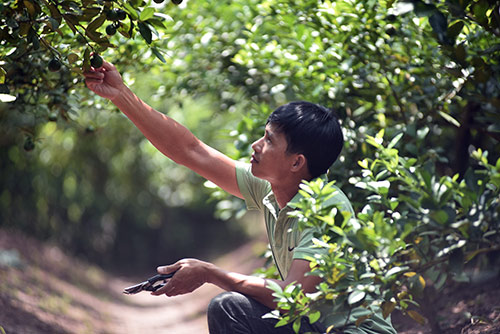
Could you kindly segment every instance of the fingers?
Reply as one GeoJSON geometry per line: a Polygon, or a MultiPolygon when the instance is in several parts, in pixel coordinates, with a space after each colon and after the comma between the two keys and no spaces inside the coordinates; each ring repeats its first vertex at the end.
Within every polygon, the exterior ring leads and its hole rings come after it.
{"type": "Polygon", "coordinates": [[[179,293],[175,293],[175,287],[172,283],[172,281],[170,278],[164,286],[150,294],[157,296],[164,294],[170,297],[170,296],[174,296],[178,294],[179,293]]]}
{"type": "Polygon", "coordinates": [[[96,86],[103,83],[104,76],[102,73],[88,72],[86,73],[84,73],[85,79],[85,83],[89,89],[93,90],[96,86]]]}
{"type": "Polygon", "coordinates": [[[88,71],[86,71],[83,73],[86,78],[99,78],[103,79],[105,75],[105,72],[116,71],[116,67],[112,64],[108,62],[104,61],[103,60],[103,64],[100,68],[95,68],[91,67],[88,71]]]}
{"type": "Polygon", "coordinates": [[[195,280],[189,279],[185,280],[172,278],[173,279],[168,280],[166,284],[161,288],[151,293],[153,295],[158,296],[164,294],[169,297],[181,295],[192,292],[204,284],[195,280]]]}
{"type": "Polygon", "coordinates": [[[102,82],[105,76],[104,73],[98,72],[85,72],[84,75],[86,80],[91,81],[98,81],[102,82]]]}
{"type": "MultiPolygon", "coordinates": [[[[150,294],[155,295],[167,294],[165,295],[170,296],[176,295],[174,293],[175,289],[171,283],[172,279],[171,279],[167,281],[167,282],[163,287],[150,294]]],[[[171,265],[161,266],[157,267],[157,272],[160,274],[167,274],[172,273],[176,271],[180,268],[180,264],[178,262],[176,263],[171,265]]]]}
{"type": "Polygon", "coordinates": [[[176,263],[172,265],[161,266],[157,267],[157,272],[160,274],[168,274],[177,271],[180,267],[181,266],[179,262],[176,263]]]}
{"type": "Polygon", "coordinates": [[[176,272],[171,279],[170,278],[163,287],[152,293],[154,295],[159,295],[164,294],[168,296],[174,296],[189,293],[195,290],[208,281],[203,273],[205,272],[204,262],[194,259],[183,259],[171,265],[161,266],[157,268],[158,273],[163,274],[168,274],[176,272]]]}
{"type": "Polygon", "coordinates": [[[116,67],[112,64],[104,60],[103,59],[103,64],[101,68],[107,71],[117,70],[116,69],[116,67]]]}

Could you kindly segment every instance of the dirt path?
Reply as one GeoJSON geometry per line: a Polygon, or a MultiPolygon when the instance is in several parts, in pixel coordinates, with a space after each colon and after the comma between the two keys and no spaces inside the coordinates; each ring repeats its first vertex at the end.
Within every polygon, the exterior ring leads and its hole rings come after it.
{"type": "MultiPolygon", "coordinates": [[[[156,297],[144,292],[131,296],[122,294],[123,288],[137,283],[115,277],[93,266],[74,259],[66,255],[59,248],[41,243],[16,232],[0,230],[0,334],[4,330],[6,334],[141,334],[145,333],[166,334],[207,334],[206,309],[210,299],[223,291],[211,285],[203,286],[191,294],[170,298],[162,296],[156,297]]],[[[452,287],[445,292],[437,307],[443,330],[441,334],[500,334],[500,280],[494,279],[480,284],[452,287]]],[[[223,268],[249,274],[263,263],[257,259],[255,248],[264,246],[259,242],[243,245],[238,249],[216,260],[216,264],[223,268]]],[[[419,325],[405,317],[394,314],[393,321],[400,334],[431,334],[429,327],[419,325]]]]}
{"type": "MultiPolygon", "coordinates": [[[[205,285],[190,294],[175,297],[153,296],[146,292],[128,296],[122,293],[123,288],[138,283],[112,276],[95,267],[67,256],[59,248],[41,243],[16,232],[0,230],[0,326],[8,334],[41,334],[46,333],[55,334],[64,333],[79,334],[164,333],[186,334],[190,333],[208,333],[206,318],[206,309],[210,300],[223,290],[211,285],[205,285]]],[[[246,244],[215,261],[220,267],[244,273],[250,273],[262,264],[255,254],[256,242],[246,244]]]]}
{"type": "MultiPolygon", "coordinates": [[[[176,297],[152,296],[148,293],[141,293],[130,296],[124,296],[127,302],[122,304],[114,304],[110,312],[115,318],[112,333],[174,333],[179,334],[208,333],[206,318],[206,310],[210,300],[224,290],[212,285],[205,285],[192,293],[176,297]]],[[[262,264],[257,260],[253,251],[254,244],[250,243],[244,245],[227,255],[216,260],[216,264],[224,268],[248,274],[262,264]]],[[[117,280],[115,293],[120,293],[119,287],[128,286],[135,283],[117,280]]]]}

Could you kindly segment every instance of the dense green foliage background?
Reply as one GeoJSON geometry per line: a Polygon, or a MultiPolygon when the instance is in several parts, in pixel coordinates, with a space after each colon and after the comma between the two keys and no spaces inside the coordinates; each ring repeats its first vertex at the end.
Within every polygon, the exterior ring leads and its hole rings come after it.
{"type": "MultiPolygon", "coordinates": [[[[22,229],[43,238],[53,238],[73,251],[108,264],[135,267],[203,253],[244,236],[242,225],[228,220],[242,212],[242,202],[226,197],[201,179],[158,154],[111,104],[88,93],[82,82],[81,70],[89,65],[92,52],[100,54],[123,72],[125,80],[142,99],[191,128],[199,137],[237,159],[247,159],[252,141],[261,135],[266,116],[279,104],[298,99],[310,100],[336,109],[345,130],[346,146],[339,161],[331,168],[330,176],[350,197],[363,223],[378,225],[367,241],[374,249],[370,256],[381,256],[379,246],[389,258],[398,256],[399,246],[410,251],[423,240],[433,246],[418,255],[419,265],[427,266],[436,253],[447,262],[450,251],[455,249],[453,262],[465,263],[463,255],[488,253],[498,245],[498,206],[500,134],[500,12],[497,0],[389,1],[353,0],[335,1],[244,1],[206,2],[186,1],[177,7],[170,2],[85,0],[79,1],[34,0],[9,0],[0,5],[1,64],[0,94],[0,224],[22,229]],[[125,20],[109,19],[112,8],[125,10],[125,20]],[[61,71],[51,72],[46,68],[53,57],[62,63],[61,71]],[[371,244],[369,240],[382,236],[388,240],[384,245],[371,244]],[[421,225],[426,232],[423,237],[408,231],[421,225]],[[118,33],[109,36],[106,31],[107,25],[117,26],[118,33]],[[415,184],[404,178],[403,170],[415,176],[415,184]],[[440,187],[444,183],[449,191],[444,198],[440,187]],[[464,185],[473,190],[473,195],[463,190],[464,185]],[[397,219],[409,214],[413,220],[397,219]]],[[[397,293],[424,277],[430,283],[449,279],[411,269],[384,281],[386,310],[408,304],[397,293]]],[[[402,262],[390,262],[375,274],[384,276],[391,268],[403,268],[402,262]]]]}

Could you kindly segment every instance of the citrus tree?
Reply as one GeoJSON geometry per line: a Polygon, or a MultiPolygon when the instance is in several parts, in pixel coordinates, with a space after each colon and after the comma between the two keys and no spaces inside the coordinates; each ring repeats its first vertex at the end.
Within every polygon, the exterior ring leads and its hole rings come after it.
{"type": "MultiPolygon", "coordinates": [[[[312,323],[321,318],[314,306],[319,302],[326,301],[332,303],[332,309],[354,310],[363,315],[354,320],[357,325],[373,315],[373,310],[379,310],[386,319],[396,308],[423,325],[427,320],[433,333],[441,333],[442,329],[436,316],[439,310],[434,305],[443,287],[451,282],[469,283],[471,276],[468,268],[488,270],[499,263],[484,261],[481,255],[499,251],[500,179],[500,157],[494,165],[489,164],[487,151],[478,150],[472,153],[474,168],[470,169],[465,178],[459,181],[459,175],[436,177],[435,161],[401,156],[398,149],[403,133],[386,142],[382,130],[375,137],[367,136],[367,143],[376,148],[375,158],[366,158],[358,163],[362,170],[362,177],[352,177],[350,182],[362,190],[367,201],[354,220],[336,208],[323,205],[337,190],[320,180],[303,183],[300,192],[303,196],[293,215],[298,218],[301,228],[312,228],[316,230],[316,247],[329,249],[326,254],[310,258],[312,274],[323,278],[317,293],[306,295],[294,283],[282,290],[278,285],[269,286],[275,291],[279,308],[287,312],[273,315],[280,320],[279,325],[293,323],[297,333],[300,328],[300,317],[308,317],[312,323]],[[358,309],[364,309],[366,313],[360,313],[358,309]]],[[[344,329],[331,327],[327,332],[340,333],[344,329]]]]}
{"type": "MultiPolygon", "coordinates": [[[[315,213],[303,219],[323,229],[324,238],[318,235],[318,245],[332,249],[331,258],[315,259],[319,266],[316,274],[326,277],[318,298],[335,299],[349,306],[367,306],[370,294],[386,316],[397,307],[421,322],[420,310],[409,308],[414,303],[433,305],[424,294],[452,280],[466,280],[461,267],[493,249],[499,231],[491,217],[498,217],[498,180],[500,68],[499,3],[490,0],[386,1],[365,0],[235,1],[219,3],[189,1],[181,4],[128,1],[48,1],[27,0],[3,2],[0,23],[2,67],[2,139],[10,145],[3,155],[18,165],[28,166],[37,153],[27,158],[10,146],[18,144],[20,128],[25,149],[29,151],[45,140],[48,127],[83,134],[95,133],[97,142],[106,131],[103,111],[114,108],[87,94],[79,75],[96,53],[118,63],[130,85],[159,109],[166,105],[185,111],[190,98],[202,99],[209,113],[202,125],[213,123],[224,128],[222,149],[237,159],[247,160],[251,142],[261,136],[266,117],[279,104],[298,99],[314,101],[336,110],[345,131],[346,146],[338,162],[331,168],[329,176],[346,192],[356,208],[359,226],[346,225],[330,210],[309,209],[306,202],[303,211],[315,213]],[[345,279],[354,276],[361,287],[345,279]]],[[[242,207],[241,201],[232,201],[214,189],[220,217],[227,218],[242,207]]],[[[309,298],[294,288],[277,294],[294,293],[294,309],[302,311],[284,317],[284,322],[293,321],[298,314],[309,312],[309,298]]],[[[156,176],[152,193],[169,193],[157,185],[171,181],[173,190],[189,177],[176,170],[171,180],[156,176]]],[[[119,178],[106,190],[117,198],[116,212],[126,204],[120,195],[119,178]]],[[[306,199],[329,195],[321,186],[305,187],[306,199]]],[[[124,150],[121,154],[131,166],[143,171],[162,163],[135,164],[124,150]]],[[[40,198],[45,188],[41,187],[32,207],[48,216],[40,198]]],[[[110,152],[94,156],[105,167],[110,152]]],[[[2,209],[10,207],[14,200],[1,196],[2,209]]],[[[120,146],[112,137],[98,144],[120,146]]],[[[97,218],[110,221],[104,210],[97,218]]],[[[134,194],[132,186],[123,192],[134,194]]],[[[81,150],[82,157],[92,150],[81,150]]]]}
{"type": "MultiPolygon", "coordinates": [[[[28,151],[33,149],[37,141],[36,125],[52,121],[74,119],[80,106],[81,73],[92,66],[98,68],[103,64],[101,55],[110,49],[118,50],[120,45],[130,40],[129,46],[136,44],[135,40],[137,36],[143,40],[142,47],[147,47],[159,60],[164,61],[162,53],[156,46],[156,41],[166,27],[172,25],[173,19],[165,13],[180,4],[182,0],[148,2],[139,0],[135,1],[82,0],[72,1],[46,0],[10,0],[0,3],[0,92],[1,102],[9,104],[0,106],[10,123],[9,127],[22,132],[25,136],[24,148],[28,151]]],[[[125,65],[131,61],[135,48],[129,49],[122,52],[125,65]]]]}

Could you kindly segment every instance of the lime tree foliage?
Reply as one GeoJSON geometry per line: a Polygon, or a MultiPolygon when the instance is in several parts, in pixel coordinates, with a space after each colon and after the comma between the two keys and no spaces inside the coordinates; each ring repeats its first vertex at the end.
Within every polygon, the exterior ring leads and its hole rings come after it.
{"type": "MultiPolygon", "coordinates": [[[[311,184],[303,186],[302,224],[318,227],[318,246],[329,248],[328,257],[314,259],[315,273],[325,278],[317,295],[307,296],[294,286],[277,292],[281,309],[288,309],[280,323],[293,322],[299,314],[319,318],[312,305],[316,299],[327,300],[347,308],[377,305],[385,317],[398,308],[419,322],[426,318],[439,333],[433,305],[444,285],[471,280],[470,268],[499,268],[489,257],[498,245],[498,178],[500,143],[500,14],[498,0],[441,0],[437,1],[313,0],[283,1],[274,0],[186,1],[182,4],[127,1],[23,1],[5,1],[0,8],[2,106],[2,175],[15,175],[0,196],[2,221],[22,222],[25,229],[31,228],[29,213],[42,217],[39,234],[57,234],[70,246],[84,230],[96,244],[93,250],[110,253],[114,250],[145,249],[144,245],[164,245],[163,236],[177,246],[192,237],[183,224],[178,223],[175,236],[162,222],[162,205],[181,207],[206,201],[199,196],[200,181],[181,169],[162,170],[163,162],[116,114],[102,112],[111,106],[84,92],[80,74],[95,53],[114,61],[137,93],[158,109],[189,120],[197,102],[203,111],[190,128],[221,144],[220,149],[237,159],[246,160],[254,140],[261,136],[267,115],[279,104],[300,99],[313,101],[335,109],[345,130],[346,146],[338,162],[330,170],[329,177],[348,194],[357,212],[354,224],[320,202],[332,192],[328,185],[311,184]],[[145,242],[138,237],[149,228],[156,242],[145,242]],[[139,158],[130,151],[129,147],[140,148],[139,158]],[[213,127],[224,130],[214,136],[213,127]],[[43,146],[55,140],[54,148],[43,146]],[[191,182],[199,188],[185,186],[191,182]]],[[[243,206],[213,189],[219,217],[228,218],[243,206]]]]}
{"type": "MultiPolygon", "coordinates": [[[[182,2],[178,0],[172,1],[156,0],[152,2],[139,0],[127,1],[92,0],[7,0],[0,3],[0,87],[1,101],[9,104],[1,107],[3,113],[9,112],[10,127],[21,131],[25,136],[24,148],[29,151],[35,148],[37,140],[36,125],[59,120],[69,121],[77,112],[81,103],[78,97],[78,90],[81,86],[81,73],[91,67],[98,68],[102,66],[102,56],[108,49],[117,50],[120,45],[129,41],[131,46],[137,36],[143,39],[145,48],[161,60],[165,60],[155,41],[160,34],[158,30],[165,30],[173,21],[171,17],[160,12],[168,12],[182,2]]],[[[121,50],[123,56],[130,56],[133,50],[121,50]]]]}
{"type": "MultiPolygon", "coordinates": [[[[303,221],[323,228],[318,235],[318,246],[331,249],[330,257],[315,260],[317,274],[325,278],[318,295],[306,296],[292,286],[284,291],[276,290],[281,309],[291,310],[279,323],[298,322],[297,317],[303,314],[317,320],[317,313],[310,307],[316,298],[330,299],[347,307],[378,305],[386,317],[397,307],[420,323],[428,320],[435,334],[441,332],[433,304],[443,286],[454,281],[467,283],[472,277],[465,268],[490,266],[498,270],[498,263],[489,263],[487,253],[498,252],[498,193],[500,93],[499,79],[500,25],[499,4],[495,1],[398,2],[394,1],[302,1],[290,3],[267,1],[258,6],[256,16],[247,27],[252,33],[233,58],[236,63],[247,68],[247,85],[257,85],[261,93],[255,94],[251,86],[247,91],[259,103],[278,103],[297,98],[312,100],[336,108],[346,130],[347,146],[339,161],[329,173],[347,192],[357,208],[357,225],[339,223],[332,210],[321,211],[321,186],[307,186],[310,199],[299,208],[306,214],[303,221]],[[384,146],[383,138],[394,139],[384,146]]],[[[259,111],[242,121],[235,135],[240,146],[249,148],[244,133],[259,133],[259,111]]]]}
{"type": "MultiPolygon", "coordinates": [[[[500,159],[493,165],[489,164],[486,152],[479,150],[472,152],[475,167],[460,181],[458,174],[440,177],[436,175],[435,161],[401,156],[399,148],[403,133],[399,134],[388,143],[384,141],[384,134],[382,130],[375,137],[367,136],[367,143],[376,149],[375,157],[358,161],[363,174],[350,180],[356,187],[364,190],[367,201],[354,220],[336,208],[322,205],[337,190],[321,181],[306,182],[300,187],[303,198],[292,214],[298,218],[301,228],[315,228],[317,232],[315,243],[317,247],[328,249],[328,254],[311,258],[312,275],[323,277],[317,293],[306,295],[294,283],[283,290],[278,286],[270,286],[275,292],[279,308],[289,312],[279,316],[280,324],[293,322],[297,332],[300,327],[300,318],[306,316],[313,322],[318,320],[320,316],[314,309],[314,304],[323,300],[332,301],[332,308],[344,309],[365,308],[368,312],[356,320],[357,326],[372,315],[370,310],[379,309],[383,316],[388,317],[396,308],[423,325],[428,318],[433,332],[438,333],[442,331],[435,317],[437,311],[427,295],[438,296],[441,289],[450,281],[469,282],[471,277],[466,268],[473,264],[475,268],[489,269],[490,263],[480,259],[479,255],[500,250],[500,159]]],[[[342,332],[342,328],[329,328],[330,333],[342,332]]]]}
{"type": "MultiPolygon", "coordinates": [[[[112,59],[120,70],[128,70],[135,74],[150,70],[149,74],[158,73],[152,67],[167,60],[166,45],[160,45],[160,40],[175,27],[175,22],[167,13],[184,10],[182,1],[5,1],[0,4],[0,90],[0,226],[19,229],[43,239],[55,241],[67,250],[106,266],[128,271],[151,269],[162,263],[169,263],[186,256],[202,256],[239,242],[242,235],[236,226],[228,226],[211,218],[212,206],[203,196],[201,181],[185,169],[177,168],[164,159],[125,118],[110,112],[112,105],[88,92],[82,81],[82,72],[90,66],[99,67],[103,58],[112,59]]],[[[221,126],[221,121],[207,120],[212,106],[199,100],[190,103],[184,96],[182,113],[177,109],[177,119],[196,131],[200,138],[213,143],[213,129],[221,126]],[[194,109],[195,103],[203,112],[194,109]]],[[[125,72],[124,77],[132,85],[135,78],[125,72]]],[[[149,99],[160,110],[164,103],[149,99]]],[[[144,77],[144,83],[152,84],[151,77],[144,77]]],[[[175,108],[168,108],[172,116],[175,108]]]]}

